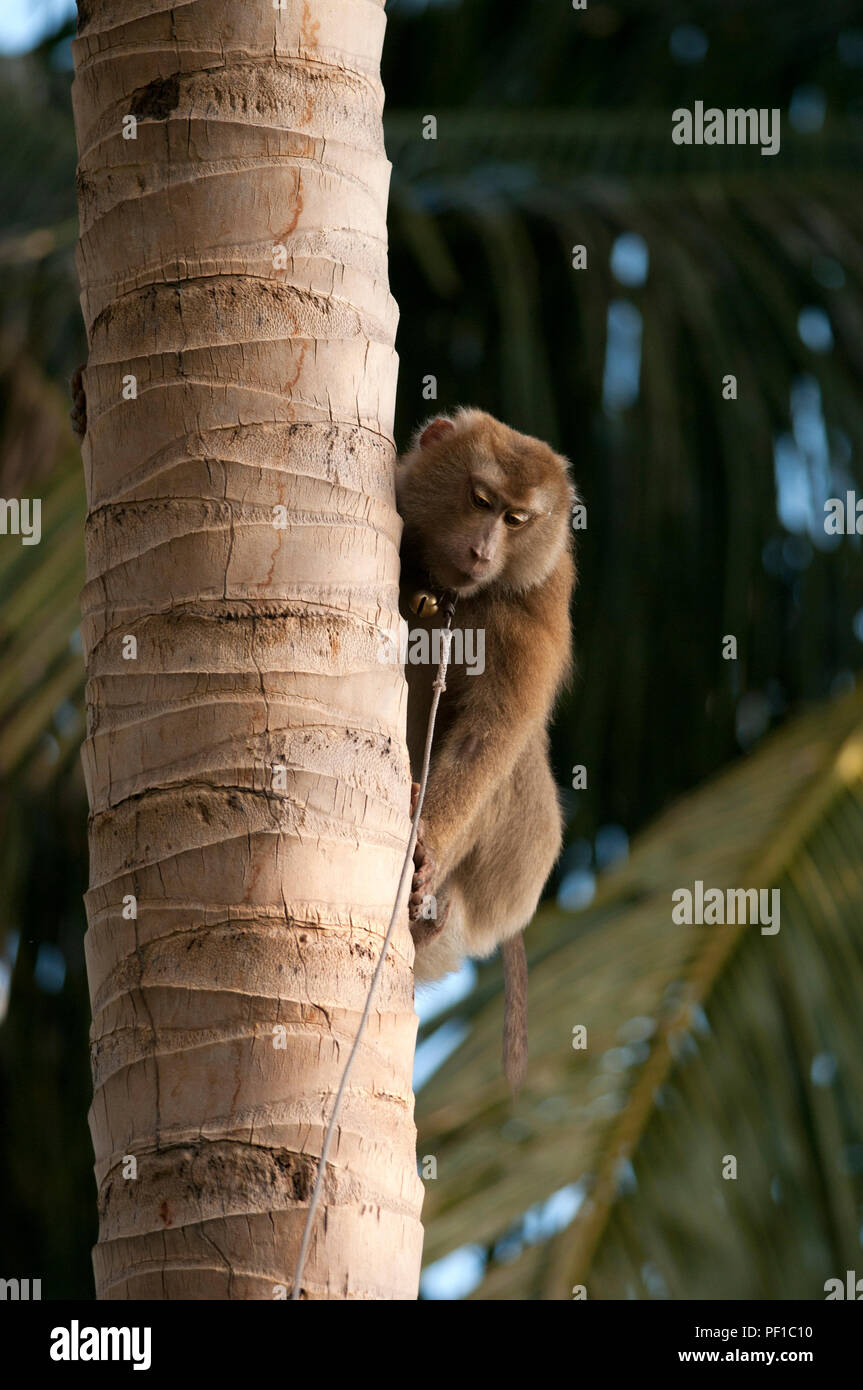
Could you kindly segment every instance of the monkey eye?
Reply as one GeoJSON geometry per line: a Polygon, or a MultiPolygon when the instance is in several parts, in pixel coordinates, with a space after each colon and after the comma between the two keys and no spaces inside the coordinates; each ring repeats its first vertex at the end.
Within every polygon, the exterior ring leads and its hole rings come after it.
{"type": "Polygon", "coordinates": [[[512,529],[516,529],[522,526],[529,520],[529,516],[523,513],[507,512],[504,516],[505,524],[512,529]]]}
{"type": "Polygon", "coordinates": [[[492,507],[490,499],[476,489],[471,489],[471,502],[474,507],[479,510],[486,510],[492,507]]]}

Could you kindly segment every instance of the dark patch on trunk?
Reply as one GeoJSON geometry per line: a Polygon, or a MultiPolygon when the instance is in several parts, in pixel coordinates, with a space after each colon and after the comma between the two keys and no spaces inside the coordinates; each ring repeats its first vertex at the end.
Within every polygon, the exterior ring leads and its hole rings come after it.
{"type": "Polygon", "coordinates": [[[315,1164],[308,1156],[295,1154],[289,1151],[277,1151],[274,1155],[276,1167],[287,1183],[288,1190],[294,1201],[302,1202],[310,1199],[315,1173],[315,1164]]]}
{"type": "Polygon", "coordinates": [[[130,106],[130,113],[137,118],[165,119],[178,105],[180,80],[179,74],[174,74],[168,77],[156,79],[134,93],[130,106]]]}
{"type": "Polygon", "coordinates": [[[93,12],[93,0],[77,0],[78,26],[78,34],[90,22],[93,12]]]}
{"type": "Polygon", "coordinates": [[[76,369],[73,375],[71,383],[71,390],[73,402],[73,408],[69,416],[74,431],[79,441],[83,439],[86,433],[87,423],[86,397],[83,384],[83,366],[76,369]]]}

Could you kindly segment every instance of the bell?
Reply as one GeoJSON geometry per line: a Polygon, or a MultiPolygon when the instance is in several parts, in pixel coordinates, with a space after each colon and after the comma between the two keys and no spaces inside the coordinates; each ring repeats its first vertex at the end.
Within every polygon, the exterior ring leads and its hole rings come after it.
{"type": "Polygon", "coordinates": [[[438,611],[439,606],[436,596],[426,591],[419,591],[412,596],[409,605],[412,612],[419,616],[434,616],[438,611]]]}

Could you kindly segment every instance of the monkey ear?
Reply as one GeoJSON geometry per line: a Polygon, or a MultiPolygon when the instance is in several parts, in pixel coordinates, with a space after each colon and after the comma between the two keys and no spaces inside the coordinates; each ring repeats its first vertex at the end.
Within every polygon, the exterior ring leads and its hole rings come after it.
{"type": "Polygon", "coordinates": [[[439,440],[455,427],[452,421],[443,417],[437,417],[424,428],[420,437],[420,448],[425,448],[430,444],[439,440]]]}

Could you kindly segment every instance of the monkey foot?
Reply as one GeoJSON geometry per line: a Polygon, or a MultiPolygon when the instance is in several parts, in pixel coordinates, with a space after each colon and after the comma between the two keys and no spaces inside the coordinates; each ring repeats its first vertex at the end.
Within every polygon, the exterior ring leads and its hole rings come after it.
{"type": "Polygon", "coordinates": [[[416,948],[427,945],[437,937],[444,928],[449,914],[450,904],[447,903],[438,919],[420,920],[411,921],[410,930],[416,948]]]}

